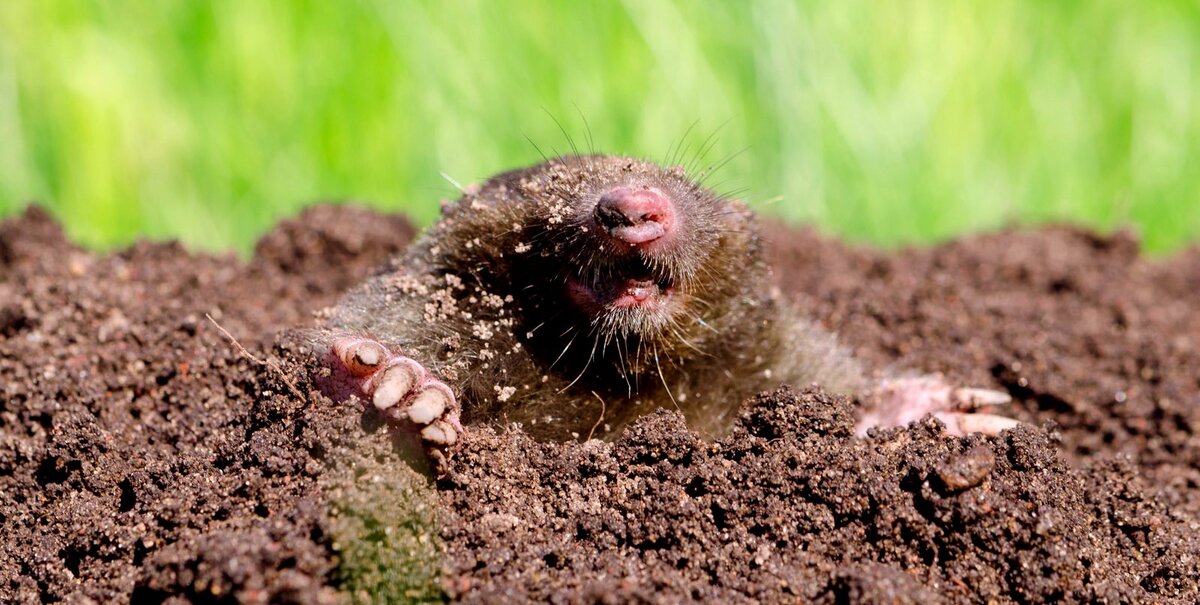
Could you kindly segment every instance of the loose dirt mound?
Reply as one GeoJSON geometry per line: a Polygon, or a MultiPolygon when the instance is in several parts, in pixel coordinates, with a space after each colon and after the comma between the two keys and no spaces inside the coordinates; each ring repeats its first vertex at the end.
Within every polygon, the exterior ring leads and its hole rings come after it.
{"type": "Polygon", "coordinates": [[[942,437],[934,424],[854,440],[847,402],[816,390],[782,390],[761,396],[745,409],[734,434],[717,444],[699,442],[672,413],[649,416],[614,444],[537,444],[518,433],[475,432],[436,491],[406,463],[399,442],[358,405],[334,405],[311,389],[301,343],[274,334],[303,323],[412,237],[407,223],[360,210],[315,208],[263,238],[252,261],[189,254],[173,244],[142,244],[107,257],[87,254],[67,244],[52,221],[34,210],[0,228],[0,601],[331,602],[388,584],[397,598],[489,601],[555,597],[564,601],[793,600],[904,602],[1038,601],[1050,598],[1194,602],[1200,594],[1200,439],[1200,314],[1193,313],[1200,276],[1200,251],[1157,264],[1141,260],[1129,237],[1102,238],[1067,230],[993,235],[923,251],[889,254],[851,249],[800,231],[776,237],[780,287],[870,361],[944,373],[966,384],[1005,387],[1018,398],[1014,413],[1025,420],[1057,422],[1057,433],[1027,427],[997,439],[942,437]],[[204,317],[207,312],[255,356],[242,354],[204,317]]]}
{"type": "Polygon", "coordinates": [[[539,445],[520,435],[481,437],[446,483],[446,541],[452,556],[455,595],[484,602],[506,599],[677,602],[691,598],[720,603],[789,601],[921,603],[982,600],[1142,602],[1195,590],[1195,546],[1185,522],[1170,517],[1126,464],[1106,463],[1082,472],[1067,468],[1046,433],[1026,427],[998,440],[945,438],[939,425],[929,424],[867,442],[854,439],[850,405],[816,391],[797,395],[785,389],[761,397],[745,410],[733,435],[713,446],[691,436],[678,415],[663,413],[638,425],[616,444],[539,445]]]}

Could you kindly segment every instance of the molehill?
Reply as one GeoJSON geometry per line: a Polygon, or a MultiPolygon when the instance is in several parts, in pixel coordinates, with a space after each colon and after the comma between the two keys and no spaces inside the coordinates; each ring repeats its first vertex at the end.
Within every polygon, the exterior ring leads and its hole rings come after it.
{"type": "Polygon", "coordinates": [[[646,416],[614,443],[539,443],[517,430],[471,430],[446,475],[434,483],[385,424],[355,403],[335,404],[319,394],[309,375],[307,350],[284,330],[301,325],[407,243],[413,231],[404,220],[350,208],[318,206],[262,238],[251,261],[188,253],[176,244],[145,243],[105,256],[72,247],[52,220],[36,209],[2,223],[0,233],[0,602],[335,602],[364,599],[373,589],[413,600],[709,601],[1030,602],[1049,600],[1195,602],[1200,595],[1200,316],[1194,310],[1200,275],[1200,249],[1162,261],[1143,260],[1129,235],[1099,236],[1061,227],[975,237],[926,250],[883,252],[854,248],[801,231],[772,228],[774,279],[795,302],[871,362],[943,373],[960,384],[1001,384],[1016,398],[1012,414],[1032,425],[995,437],[950,438],[933,421],[857,440],[848,401],[804,384],[767,392],[746,403],[731,434],[715,443],[700,440],[670,411],[646,416]]]}

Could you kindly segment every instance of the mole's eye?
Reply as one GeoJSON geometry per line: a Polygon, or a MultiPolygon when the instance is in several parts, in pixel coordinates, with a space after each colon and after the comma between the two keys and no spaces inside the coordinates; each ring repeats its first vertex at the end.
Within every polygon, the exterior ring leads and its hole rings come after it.
{"type": "Polygon", "coordinates": [[[356,376],[365,376],[377,370],[387,357],[387,352],[381,344],[363,338],[362,340],[352,340],[348,342],[340,342],[334,345],[335,353],[349,371],[356,376]]]}

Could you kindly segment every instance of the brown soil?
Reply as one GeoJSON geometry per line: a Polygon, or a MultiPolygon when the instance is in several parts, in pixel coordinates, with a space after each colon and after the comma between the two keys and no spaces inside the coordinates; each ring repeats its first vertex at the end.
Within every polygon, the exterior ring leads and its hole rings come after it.
{"type": "Polygon", "coordinates": [[[315,208],[263,238],[252,261],[189,254],[175,244],[143,244],[105,257],[71,247],[47,216],[34,210],[0,228],[0,602],[330,602],[367,598],[389,583],[395,597],[415,599],[605,601],[1037,602],[1054,599],[1124,602],[1195,602],[1200,594],[1200,314],[1192,313],[1200,282],[1200,249],[1158,263],[1142,260],[1129,236],[1100,237],[1064,229],[976,237],[930,250],[889,253],[852,249],[805,232],[776,231],[778,277],[784,291],[873,363],[945,373],[959,383],[1006,388],[1018,399],[1012,413],[1043,428],[1023,428],[999,438],[946,438],[933,423],[855,440],[847,401],[800,385],[760,396],[745,406],[734,434],[718,443],[701,442],[667,411],[644,419],[616,443],[550,444],[533,442],[519,432],[474,431],[435,491],[410,465],[402,442],[355,403],[335,405],[312,390],[302,345],[278,331],[302,324],[412,237],[407,222],[363,211],[315,208]],[[244,355],[204,316],[207,312],[248,349],[244,355]]]}

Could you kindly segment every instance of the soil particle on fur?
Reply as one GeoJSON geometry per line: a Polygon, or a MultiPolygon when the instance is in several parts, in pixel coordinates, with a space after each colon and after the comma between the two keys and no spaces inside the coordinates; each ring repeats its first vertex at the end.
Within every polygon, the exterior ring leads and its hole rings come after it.
{"type": "Polygon", "coordinates": [[[1195,602],[1200,596],[1200,374],[1200,316],[1194,313],[1200,250],[1162,261],[1143,260],[1128,235],[1102,237],[1063,228],[975,237],[931,249],[887,253],[849,248],[802,231],[775,231],[775,277],[785,293],[874,364],[942,372],[959,384],[1003,384],[1016,398],[1012,413],[1035,424],[994,438],[948,438],[933,421],[856,440],[849,402],[803,385],[762,394],[744,405],[733,433],[716,443],[703,441],[666,410],[643,418],[615,443],[539,444],[518,430],[473,430],[436,489],[406,462],[402,442],[361,405],[336,405],[314,391],[301,346],[277,332],[302,324],[407,243],[413,231],[404,221],[350,208],[321,207],[283,224],[263,239],[251,261],[188,253],[175,244],[143,244],[109,255],[91,255],[68,244],[52,221],[34,209],[0,227],[0,602],[329,602],[370,600],[372,587],[387,584],[396,598],[480,602],[548,599],[563,602],[1038,602],[1055,599],[1101,602],[1195,602]],[[283,374],[240,353],[205,317],[206,313],[283,374]],[[351,544],[337,536],[365,535],[351,544]]]}

